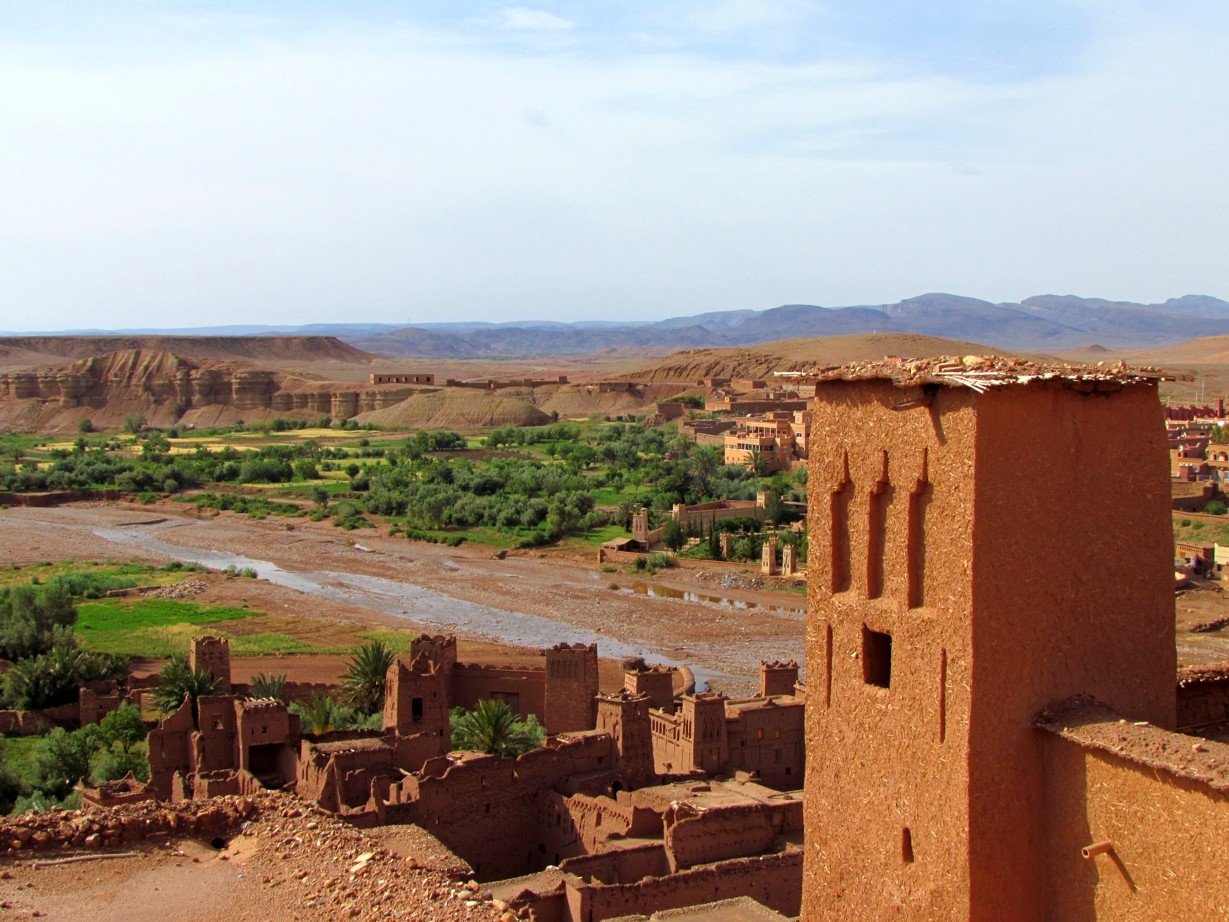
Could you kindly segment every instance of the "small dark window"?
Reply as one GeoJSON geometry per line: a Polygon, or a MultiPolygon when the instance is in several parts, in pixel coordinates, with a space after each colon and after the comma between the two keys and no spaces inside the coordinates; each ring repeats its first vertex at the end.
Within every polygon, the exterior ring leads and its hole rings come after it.
{"type": "Polygon", "coordinates": [[[423,718],[424,708],[424,703],[422,698],[414,697],[411,703],[411,714],[413,722],[421,722],[423,718]]]}
{"type": "Polygon", "coordinates": [[[912,863],[914,860],[914,856],[911,831],[907,826],[902,831],[901,843],[902,859],[905,863],[912,863]]]}
{"type": "Polygon", "coordinates": [[[862,650],[863,660],[863,678],[866,683],[884,688],[890,688],[891,679],[892,638],[890,634],[871,630],[864,626],[862,650]]]}

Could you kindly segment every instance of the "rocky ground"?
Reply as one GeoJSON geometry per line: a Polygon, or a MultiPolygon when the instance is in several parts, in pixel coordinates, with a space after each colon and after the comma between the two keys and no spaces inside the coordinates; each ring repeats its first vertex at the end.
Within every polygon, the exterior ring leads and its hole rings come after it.
{"type": "Polygon", "coordinates": [[[0,820],[0,840],[13,840],[22,828],[56,840],[37,852],[30,843],[0,860],[0,918],[131,920],[226,922],[277,919],[328,920],[343,919],[512,920],[517,917],[470,879],[468,866],[418,827],[387,827],[366,834],[286,794],[267,792],[251,798],[219,798],[202,805],[132,805],[105,811],[59,811],[30,820],[0,820]],[[225,831],[190,819],[206,810],[230,812],[233,821],[225,831]],[[151,827],[125,838],[115,832],[133,824],[151,827]],[[65,846],[54,829],[80,830],[65,846]],[[188,826],[198,834],[181,833],[188,826]]]}

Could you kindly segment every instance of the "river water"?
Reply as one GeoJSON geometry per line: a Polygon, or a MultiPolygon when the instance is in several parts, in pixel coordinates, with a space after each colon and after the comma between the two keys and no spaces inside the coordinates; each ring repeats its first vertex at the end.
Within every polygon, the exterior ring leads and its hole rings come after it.
{"type": "Polygon", "coordinates": [[[94,535],[117,544],[139,548],[185,562],[195,563],[214,570],[250,568],[270,583],[321,598],[352,605],[428,625],[442,633],[458,632],[525,647],[546,647],[561,643],[597,643],[600,655],[609,658],[643,657],[647,660],[671,666],[691,665],[699,691],[707,688],[708,680],[736,678],[727,674],[680,662],[658,652],[562,622],[531,614],[506,610],[456,598],[400,580],[327,570],[304,572],[286,570],[271,562],[217,550],[203,550],[176,545],[158,538],[159,532],[177,526],[173,522],[93,528],[94,535]]]}

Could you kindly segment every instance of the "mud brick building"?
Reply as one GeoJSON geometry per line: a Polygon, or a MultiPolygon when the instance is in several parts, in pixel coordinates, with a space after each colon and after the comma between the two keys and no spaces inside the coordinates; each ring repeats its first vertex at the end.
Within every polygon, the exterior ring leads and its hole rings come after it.
{"type": "Polygon", "coordinates": [[[625,672],[625,689],[643,694],[646,699],[655,774],[668,777],[750,774],[769,786],[787,789],[800,787],[806,761],[804,730],[805,699],[800,689],[798,663],[761,663],[759,694],[745,699],[730,699],[721,694],[688,692],[665,699],[668,683],[661,678],[675,671],[661,666],[632,668],[625,672]]]}
{"type": "Polygon", "coordinates": [[[818,376],[809,482],[808,748],[812,757],[805,785],[806,849],[802,919],[957,919],[994,920],[1196,918],[1224,900],[1229,864],[1229,745],[1178,734],[1168,465],[1162,413],[1154,377],[1096,370],[1050,369],[972,357],[963,363],[860,366],[818,376]],[[1085,548],[1093,535],[1099,545],[1096,566],[1089,566],[1085,548]]]}

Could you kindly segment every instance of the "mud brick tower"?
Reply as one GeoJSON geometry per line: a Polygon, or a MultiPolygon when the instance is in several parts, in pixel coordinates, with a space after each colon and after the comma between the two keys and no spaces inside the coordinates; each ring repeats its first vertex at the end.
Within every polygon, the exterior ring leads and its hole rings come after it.
{"type": "Polygon", "coordinates": [[[545,651],[546,664],[544,718],[544,724],[548,734],[590,730],[594,728],[596,719],[598,684],[598,663],[596,644],[559,644],[545,651]]]}
{"type": "Polygon", "coordinates": [[[691,769],[718,774],[729,759],[729,748],[726,717],[726,697],[719,693],[705,692],[682,696],[680,712],[682,718],[681,737],[684,744],[691,751],[691,769]]]}
{"type": "Polygon", "coordinates": [[[428,652],[421,652],[408,663],[404,656],[393,663],[386,675],[383,729],[395,731],[399,739],[398,748],[406,753],[406,758],[421,761],[447,753],[451,747],[451,730],[446,676],[429,657],[428,652]]]}
{"type": "Polygon", "coordinates": [[[649,696],[621,689],[613,693],[597,696],[597,729],[611,734],[614,739],[619,761],[619,772],[622,785],[633,789],[655,783],[653,750],[649,710],[651,703],[649,696]]]}
{"type": "Polygon", "coordinates": [[[222,695],[231,693],[231,670],[228,638],[223,637],[205,636],[193,639],[189,655],[189,665],[193,670],[204,669],[217,679],[216,694],[222,695]]]}
{"type": "Polygon", "coordinates": [[[899,366],[860,367],[817,384],[809,475],[809,576],[806,843],[802,919],[1042,920],[1045,914],[1046,862],[1041,744],[1033,723],[1046,704],[1083,692],[1134,718],[1172,729],[1175,718],[1175,658],[1167,452],[1155,381],[1103,373],[973,377],[934,370],[905,379],[899,366]]]}

